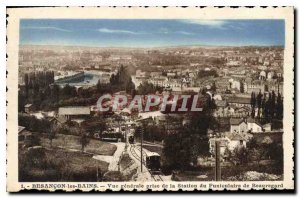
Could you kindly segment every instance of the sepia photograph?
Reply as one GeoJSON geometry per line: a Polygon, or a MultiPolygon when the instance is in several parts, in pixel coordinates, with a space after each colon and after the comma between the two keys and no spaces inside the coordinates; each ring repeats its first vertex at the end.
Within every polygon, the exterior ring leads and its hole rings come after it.
{"type": "Polygon", "coordinates": [[[89,13],[89,8],[57,8],[8,8],[8,46],[13,73],[8,72],[8,96],[8,126],[8,141],[15,142],[13,147],[8,148],[8,165],[14,163],[14,172],[8,170],[8,180],[13,175],[16,185],[10,189],[124,189],[202,189],[284,189],[293,188],[293,158],[293,91],[293,7],[278,8],[278,18],[269,17],[275,8],[262,9],[256,8],[261,15],[254,17],[255,9],[242,14],[244,10],[224,8],[229,15],[222,14],[222,10],[212,9],[210,17],[206,17],[210,9],[170,8],[162,11],[158,8],[119,8],[116,17],[110,17],[113,8],[91,8],[91,16],[82,17],[89,13]],[[32,17],[29,12],[40,13],[48,9],[50,13],[32,17]],[[132,11],[138,13],[133,17],[121,14],[132,11]],[[104,10],[103,15],[93,17],[93,13],[104,10]],[[63,15],[63,9],[74,12],[63,15]],[[159,15],[150,17],[156,11],[159,15]],[[214,19],[212,13],[218,13],[214,19]],[[187,15],[179,15],[181,11],[187,15]]]}

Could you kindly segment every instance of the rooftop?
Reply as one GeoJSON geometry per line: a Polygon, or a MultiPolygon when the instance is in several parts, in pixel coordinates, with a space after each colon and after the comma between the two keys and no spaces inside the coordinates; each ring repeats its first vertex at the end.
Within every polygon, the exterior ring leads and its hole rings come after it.
{"type": "Polygon", "coordinates": [[[25,128],[26,127],[20,126],[18,126],[18,133],[22,132],[25,128]]]}
{"type": "Polygon", "coordinates": [[[90,115],[90,107],[80,106],[70,106],[68,107],[60,107],[59,110],[59,115],[90,115]]]}
{"type": "Polygon", "coordinates": [[[25,108],[31,107],[33,105],[31,104],[27,104],[26,103],[25,108]]]}
{"type": "Polygon", "coordinates": [[[230,125],[238,125],[242,123],[243,121],[244,123],[243,119],[237,118],[231,118],[230,121],[230,125]]]}
{"type": "Polygon", "coordinates": [[[230,97],[232,98],[228,98],[227,102],[230,103],[247,104],[251,104],[250,100],[252,100],[250,98],[238,97],[230,97]]]}
{"type": "Polygon", "coordinates": [[[215,100],[215,103],[217,107],[225,107],[226,105],[226,101],[224,100],[215,100]]]}
{"type": "Polygon", "coordinates": [[[245,140],[245,138],[241,135],[237,133],[226,133],[226,137],[227,137],[231,140],[236,141],[245,140]]]}

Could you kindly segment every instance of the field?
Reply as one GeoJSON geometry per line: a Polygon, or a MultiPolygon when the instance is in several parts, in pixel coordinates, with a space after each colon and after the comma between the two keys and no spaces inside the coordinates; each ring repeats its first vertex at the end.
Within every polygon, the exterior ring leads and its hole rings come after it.
{"type": "Polygon", "coordinates": [[[214,169],[212,168],[205,168],[205,169],[197,171],[187,171],[179,172],[173,175],[172,180],[177,181],[213,181],[214,179],[214,169]]]}
{"type": "MultiPolygon", "coordinates": [[[[278,181],[282,180],[283,176],[282,172],[277,170],[274,166],[256,165],[246,165],[242,166],[230,166],[221,168],[221,179],[224,181],[278,181]]],[[[178,172],[172,176],[172,180],[179,181],[213,181],[215,178],[215,171],[214,167],[202,167],[197,170],[191,171],[184,171],[178,172]]]]}
{"type": "Polygon", "coordinates": [[[108,163],[101,161],[93,159],[91,155],[80,153],[82,152],[73,152],[67,151],[60,149],[32,149],[25,152],[21,152],[19,155],[19,181],[63,181],[100,181],[103,179],[103,175],[108,169],[108,163]]]}
{"type": "MultiPolygon", "coordinates": [[[[90,139],[90,140],[89,144],[85,147],[85,152],[90,153],[101,155],[107,155],[112,156],[116,150],[118,148],[114,145],[106,142],[103,142],[98,140],[90,139]]],[[[57,147],[67,149],[81,150],[81,145],[79,141],[80,137],[72,135],[57,134],[55,138],[56,139],[53,139],[52,145],[53,147],[57,147]]],[[[50,141],[47,137],[46,134],[42,134],[41,139],[41,145],[48,148],[50,147],[50,141]]]]}

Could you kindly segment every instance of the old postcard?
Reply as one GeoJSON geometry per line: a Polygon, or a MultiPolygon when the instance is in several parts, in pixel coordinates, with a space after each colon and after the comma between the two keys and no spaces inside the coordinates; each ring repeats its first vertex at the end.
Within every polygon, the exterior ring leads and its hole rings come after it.
{"type": "Polygon", "coordinates": [[[290,7],[245,8],[190,7],[184,8],[176,7],[116,7],[44,7],[40,8],[7,8],[7,168],[7,191],[12,192],[32,189],[53,191],[57,190],[70,191],[78,190],[87,191],[131,191],[162,190],[173,191],[242,190],[294,190],[294,149],[293,145],[294,137],[294,84],[294,9],[290,7]]]}

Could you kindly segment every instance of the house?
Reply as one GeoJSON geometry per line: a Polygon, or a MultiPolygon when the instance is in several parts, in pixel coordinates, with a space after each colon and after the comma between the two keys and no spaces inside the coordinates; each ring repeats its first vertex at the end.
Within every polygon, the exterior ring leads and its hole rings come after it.
{"type": "Polygon", "coordinates": [[[245,135],[236,133],[224,132],[222,137],[211,137],[209,140],[209,150],[212,155],[215,151],[215,142],[218,141],[220,142],[220,154],[225,157],[226,149],[228,149],[231,151],[232,151],[236,148],[246,147],[246,144],[249,139],[253,136],[249,137],[245,134],[243,134],[245,135]]]}
{"type": "Polygon", "coordinates": [[[162,74],[162,72],[150,72],[150,77],[153,78],[159,76],[163,75],[162,74]]]}
{"type": "Polygon", "coordinates": [[[245,137],[244,138],[241,134],[235,133],[226,133],[225,137],[229,138],[228,139],[228,143],[227,148],[232,151],[237,147],[239,148],[240,147],[246,147],[246,141],[247,141],[245,137]]]}
{"type": "Polygon", "coordinates": [[[247,106],[242,106],[244,107],[239,107],[235,108],[235,115],[239,117],[245,117],[249,116],[251,112],[251,108],[247,106]]]}
{"type": "Polygon", "coordinates": [[[260,80],[265,80],[267,76],[266,77],[266,72],[265,71],[261,71],[259,77],[260,80]]]}
{"type": "Polygon", "coordinates": [[[269,71],[271,72],[268,72],[267,77],[267,79],[271,80],[274,76],[274,72],[273,71],[269,71]]]}
{"type": "Polygon", "coordinates": [[[226,101],[222,100],[215,100],[216,107],[217,107],[215,111],[215,113],[217,117],[220,116],[224,116],[225,114],[225,109],[227,105],[226,101]]]}
{"type": "Polygon", "coordinates": [[[217,92],[222,93],[226,92],[226,90],[229,90],[231,85],[229,81],[227,80],[229,79],[218,79],[215,83],[217,88],[217,92]]]}
{"type": "Polygon", "coordinates": [[[146,77],[146,72],[145,72],[141,70],[136,70],[136,77],[146,77]]]}
{"type": "Polygon", "coordinates": [[[220,117],[218,118],[219,126],[218,131],[221,132],[225,132],[230,131],[230,119],[227,117],[220,117]]]}
{"type": "Polygon", "coordinates": [[[22,145],[24,145],[26,141],[30,140],[32,137],[32,132],[31,132],[27,130],[26,129],[24,126],[18,126],[18,143],[22,145]]]}
{"type": "Polygon", "coordinates": [[[26,104],[24,107],[26,113],[29,113],[33,111],[33,105],[31,104],[26,104]]]}
{"type": "Polygon", "coordinates": [[[263,131],[266,132],[270,132],[271,130],[271,123],[267,123],[263,125],[263,131]]]}
{"type": "Polygon", "coordinates": [[[227,102],[224,100],[215,100],[215,103],[218,109],[220,108],[224,109],[227,105],[227,102]]]}
{"type": "Polygon", "coordinates": [[[250,93],[254,92],[256,93],[261,92],[265,92],[265,84],[263,80],[255,80],[250,83],[245,83],[245,85],[244,89],[245,93],[250,93]]]}
{"type": "Polygon", "coordinates": [[[247,119],[247,123],[248,131],[250,131],[254,133],[262,132],[264,130],[262,130],[263,128],[261,124],[260,124],[256,121],[250,117],[250,118],[247,119]]]}
{"type": "Polygon", "coordinates": [[[220,146],[220,154],[223,156],[227,147],[228,147],[229,141],[230,140],[226,137],[213,137],[209,139],[209,150],[211,154],[214,154],[215,152],[215,145],[216,141],[218,141],[220,146]]]}
{"type": "Polygon", "coordinates": [[[59,119],[56,117],[46,117],[46,121],[47,120],[50,122],[51,126],[62,126],[60,125],[66,122],[59,119]]]}
{"type": "Polygon", "coordinates": [[[235,114],[235,109],[231,106],[227,106],[224,110],[224,114],[227,116],[231,116],[235,114]]]}
{"type": "Polygon", "coordinates": [[[44,119],[51,118],[55,117],[55,111],[47,111],[49,112],[43,111],[36,111],[38,112],[34,112],[28,113],[32,116],[34,116],[38,119],[44,119]]]}
{"type": "Polygon", "coordinates": [[[222,100],[222,96],[219,94],[215,94],[213,97],[215,101],[218,100],[222,100]]]}
{"type": "Polygon", "coordinates": [[[243,133],[247,132],[247,126],[248,128],[246,121],[245,123],[244,119],[236,118],[230,118],[230,132],[233,133],[243,133]]]}
{"type": "Polygon", "coordinates": [[[240,81],[236,80],[233,80],[231,83],[231,88],[234,89],[238,89],[236,90],[240,91],[241,84],[240,81]]]}
{"type": "Polygon", "coordinates": [[[174,78],[176,75],[176,73],[172,72],[168,72],[167,75],[168,78],[174,78]]]}
{"type": "Polygon", "coordinates": [[[231,97],[227,99],[227,103],[230,105],[237,107],[242,107],[244,106],[251,107],[251,101],[250,101],[251,99],[247,97],[231,97]]]}
{"type": "Polygon", "coordinates": [[[86,118],[90,117],[91,113],[90,107],[82,106],[69,106],[67,107],[60,107],[58,111],[59,118],[57,119],[60,121],[64,119],[65,119],[68,121],[74,121],[80,123],[86,119],[86,118]]]}

